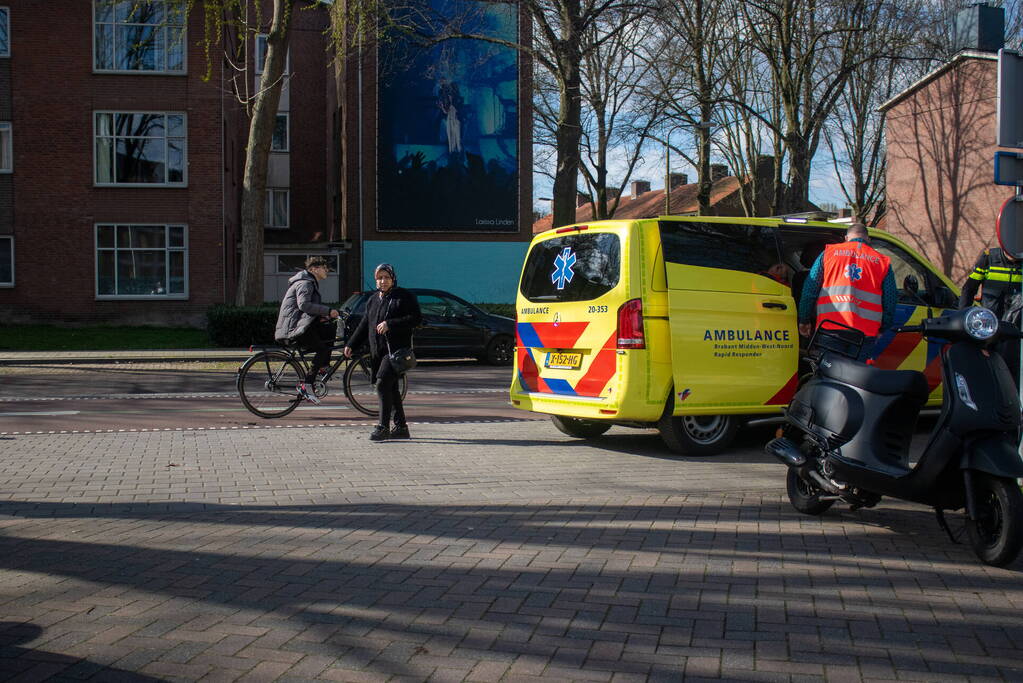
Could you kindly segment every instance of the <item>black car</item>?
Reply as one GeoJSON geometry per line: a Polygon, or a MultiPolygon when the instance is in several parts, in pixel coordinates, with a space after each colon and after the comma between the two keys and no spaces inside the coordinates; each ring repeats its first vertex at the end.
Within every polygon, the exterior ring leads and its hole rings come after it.
{"type": "MultiPolygon", "coordinates": [[[[423,358],[438,357],[458,358],[475,357],[484,362],[494,365],[507,365],[512,362],[515,345],[515,320],[506,317],[489,314],[449,292],[431,289],[408,288],[417,296],[423,319],[422,326],[416,329],[414,336],[414,347],[416,355],[423,358]]],[[[349,334],[358,325],[364,314],[367,300],[375,291],[352,294],[341,306],[342,313],[349,316],[346,326],[349,334]]]]}

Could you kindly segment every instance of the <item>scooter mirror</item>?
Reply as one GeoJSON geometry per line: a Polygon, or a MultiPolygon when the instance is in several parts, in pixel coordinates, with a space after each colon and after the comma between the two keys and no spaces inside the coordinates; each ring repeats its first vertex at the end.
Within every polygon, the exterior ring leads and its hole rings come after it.
{"type": "Polygon", "coordinates": [[[907,297],[917,299],[919,298],[919,283],[917,279],[914,275],[906,275],[903,282],[903,289],[907,297]]]}

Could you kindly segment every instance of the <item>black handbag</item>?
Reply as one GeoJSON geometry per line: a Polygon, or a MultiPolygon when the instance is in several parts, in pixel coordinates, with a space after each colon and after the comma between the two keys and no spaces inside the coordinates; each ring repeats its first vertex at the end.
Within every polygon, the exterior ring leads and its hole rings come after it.
{"type": "Polygon", "coordinates": [[[401,347],[393,351],[391,350],[389,342],[385,337],[388,349],[388,360],[391,366],[398,375],[403,375],[416,366],[417,360],[412,347],[401,347]]]}

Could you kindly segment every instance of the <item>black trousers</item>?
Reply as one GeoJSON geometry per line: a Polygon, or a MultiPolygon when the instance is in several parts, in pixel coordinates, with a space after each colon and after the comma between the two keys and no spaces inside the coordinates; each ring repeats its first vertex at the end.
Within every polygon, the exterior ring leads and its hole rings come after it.
{"type": "Polygon", "coordinates": [[[392,416],[396,427],[405,425],[406,421],[399,384],[399,375],[390,364],[387,354],[380,359],[376,375],[376,389],[380,405],[380,414],[379,425],[385,427],[389,425],[392,416]]]}
{"type": "Polygon", "coordinates": [[[305,378],[306,383],[314,382],[317,374],[320,369],[328,366],[330,362],[331,351],[336,334],[336,322],[318,320],[309,326],[296,340],[303,350],[314,352],[314,358],[310,369],[305,378]]]}

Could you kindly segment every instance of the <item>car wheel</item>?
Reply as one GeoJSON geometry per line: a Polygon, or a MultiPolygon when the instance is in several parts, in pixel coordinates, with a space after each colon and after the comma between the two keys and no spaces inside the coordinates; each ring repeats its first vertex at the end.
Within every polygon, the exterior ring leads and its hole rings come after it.
{"type": "Polygon", "coordinates": [[[730,446],[740,426],[741,418],[736,415],[692,415],[676,416],[672,415],[674,402],[673,397],[669,397],[663,415],[657,423],[657,427],[662,439],[671,451],[684,455],[699,456],[717,455],[730,446]]]}
{"type": "Polygon", "coordinates": [[[514,357],[514,342],[512,338],[508,336],[502,335],[492,339],[488,345],[482,360],[488,364],[498,366],[510,365],[514,357]]]}

